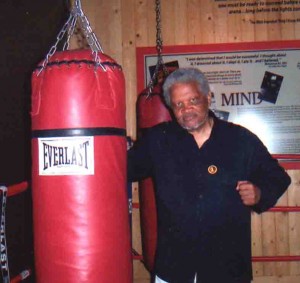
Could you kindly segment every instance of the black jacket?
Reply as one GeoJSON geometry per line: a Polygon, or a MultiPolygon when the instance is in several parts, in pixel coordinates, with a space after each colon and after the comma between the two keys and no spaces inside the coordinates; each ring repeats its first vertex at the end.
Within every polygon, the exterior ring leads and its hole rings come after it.
{"type": "Polygon", "coordinates": [[[209,140],[199,149],[192,135],[174,122],[163,123],[149,130],[128,153],[128,177],[132,182],[150,176],[154,177],[158,220],[158,239],[156,255],[155,272],[159,277],[171,283],[187,283],[192,282],[196,271],[199,283],[232,283],[240,280],[252,280],[251,253],[251,210],[262,212],[272,207],[287,188],[290,183],[290,178],[268,152],[266,148],[256,136],[245,128],[214,118],[214,125],[209,140]],[[236,189],[237,181],[247,180],[258,186],[262,193],[260,202],[254,207],[248,207],[243,204],[236,189]],[[209,173],[208,168],[213,164],[218,171],[214,174],[209,173]]]}

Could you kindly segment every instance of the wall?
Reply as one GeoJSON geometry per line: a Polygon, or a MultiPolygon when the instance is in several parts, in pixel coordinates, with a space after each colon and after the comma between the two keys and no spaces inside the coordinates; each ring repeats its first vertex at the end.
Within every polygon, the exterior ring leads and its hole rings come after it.
{"type": "MultiPolygon", "coordinates": [[[[299,1],[256,1],[248,0],[244,1],[182,0],[161,0],[162,37],[164,45],[176,45],[242,42],[284,40],[294,40],[300,38],[300,6],[299,1]]],[[[135,138],[135,104],[137,96],[136,59],[136,47],[156,45],[155,0],[81,0],[82,7],[100,41],[105,52],[117,60],[123,67],[126,79],[127,105],[127,127],[128,135],[135,138]]],[[[298,213],[271,213],[267,212],[261,216],[253,215],[253,255],[285,255],[289,254],[300,255],[300,218],[298,213]]],[[[290,282],[288,283],[299,282],[300,274],[300,262],[273,262],[271,263],[254,263],[255,282],[290,282]]],[[[288,170],[293,180],[290,191],[282,197],[279,203],[281,205],[300,205],[300,173],[296,170],[288,170]]],[[[133,221],[133,238],[134,248],[141,253],[139,222],[138,210],[134,210],[133,221]]],[[[149,276],[140,262],[134,261],[135,282],[148,282],[149,276]]],[[[133,193],[134,201],[138,202],[137,186],[134,185],[133,193]]],[[[74,40],[75,45],[79,43],[78,38],[74,40]]]]}

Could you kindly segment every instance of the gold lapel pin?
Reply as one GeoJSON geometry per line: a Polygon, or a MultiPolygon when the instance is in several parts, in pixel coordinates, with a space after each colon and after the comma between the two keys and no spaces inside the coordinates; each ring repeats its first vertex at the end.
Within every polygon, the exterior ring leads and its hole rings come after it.
{"type": "Polygon", "coordinates": [[[217,166],[213,165],[210,165],[208,168],[208,173],[211,174],[216,174],[218,170],[217,166]]]}

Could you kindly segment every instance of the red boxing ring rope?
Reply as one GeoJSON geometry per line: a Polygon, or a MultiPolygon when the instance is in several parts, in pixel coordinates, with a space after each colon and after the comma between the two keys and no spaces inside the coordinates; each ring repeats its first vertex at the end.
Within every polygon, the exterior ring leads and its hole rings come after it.
{"type": "Polygon", "coordinates": [[[272,208],[267,212],[300,212],[300,207],[298,206],[277,206],[272,208]]]}
{"type": "Polygon", "coordinates": [[[300,261],[300,256],[254,256],[256,257],[252,257],[252,261],[255,262],[287,262],[296,261],[300,261]]]}
{"type": "Polygon", "coordinates": [[[9,186],[7,187],[8,191],[7,193],[8,197],[10,197],[18,194],[23,192],[27,190],[28,186],[28,182],[24,181],[23,182],[9,186]]]}
{"type": "Polygon", "coordinates": [[[31,270],[29,269],[27,270],[25,270],[23,271],[15,277],[10,280],[10,283],[18,283],[29,277],[31,274],[31,270]]]}
{"type": "MultiPolygon", "coordinates": [[[[300,212],[300,206],[278,206],[274,207],[268,210],[267,212],[300,212]]],[[[140,207],[139,203],[133,203],[132,206],[133,208],[138,209],[140,207]]]]}

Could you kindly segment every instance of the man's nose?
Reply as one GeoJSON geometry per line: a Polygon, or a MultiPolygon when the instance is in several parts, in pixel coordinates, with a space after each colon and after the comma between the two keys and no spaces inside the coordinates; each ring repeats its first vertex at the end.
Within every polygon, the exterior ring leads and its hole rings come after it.
{"type": "Polygon", "coordinates": [[[181,110],[183,111],[181,112],[190,112],[188,111],[192,110],[192,104],[190,103],[184,103],[181,110]]]}

